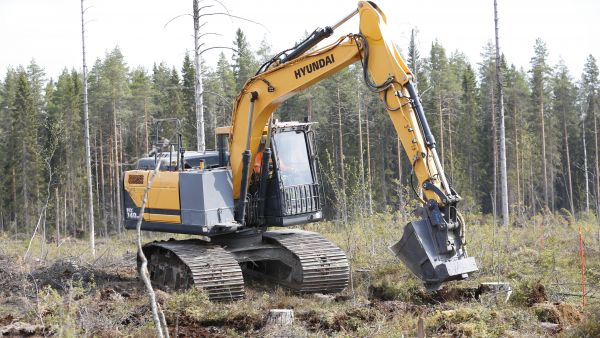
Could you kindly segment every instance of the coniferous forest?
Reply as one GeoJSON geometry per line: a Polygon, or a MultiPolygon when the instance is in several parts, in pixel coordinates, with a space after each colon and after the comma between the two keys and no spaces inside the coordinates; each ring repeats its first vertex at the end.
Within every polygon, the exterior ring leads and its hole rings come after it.
{"type": "MultiPolygon", "coordinates": [[[[502,58],[505,99],[507,163],[511,222],[515,224],[544,211],[575,215],[597,214],[600,207],[599,146],[600,81],[596,58],[592,54],[585,60],[583,74],[572,74],[564,63],[549,64],[546,44],[538,38],[531,49],[531,62],[526,65],[513,65],[509,59],[502,58]]],[[[9,66],[0,84],[0,214],[1,231],[29,234],[39,221],[58,236],[80,236],[86,231],[85,176],[82,109],[82,75],[80,70],[65,68],[61,74],[48,74],[33,59],[29,64],[9,66]]],[[[287,100],[274,114],[281,121],[309,118],[317,124],[317,139],[328,220],[356,219],[360,214],[396,211],[414,200],[410,164],[403,152],[382,103],[364,86],[359,63],[287,100]]],[[[186,55],[179,66],[157,61],[151,69],[129,64],[120,49],[116,47],[93,62],[89,72],[90,139],[97,234],[103,235],[122,231],[119,203],[119,182],[124,171],[133,168],[137,160],[150,150],[155,133],[153,119],[175,117],[183,120],[183,140],[186,149],[196,150],[196,121],[194,107],[194,66],[192,57],[186,55]]],[[[482,47],[482,61],[475,65],[459,51],[451,52],[435,41],[428,50],[417,50],[414,34],[409,45],[402,48],[406,61],[417,77],[424,108],[437,140],[442,162],[452,183],[463,198],[463,211],[489,214],[498,209],[498,117],[496,99],[494,47],[491,43],[482,47]]],[[[215,149],[214,127],[229,125],[232,105],[235,97],[246,81],[274,52],[265,40],[257,49],[250,46],[243,31],[239,30],[231,43],[236,51],[231,58],[221,53],[216,64],[204,64],[204,101],[207,149],[215,149]]]]}

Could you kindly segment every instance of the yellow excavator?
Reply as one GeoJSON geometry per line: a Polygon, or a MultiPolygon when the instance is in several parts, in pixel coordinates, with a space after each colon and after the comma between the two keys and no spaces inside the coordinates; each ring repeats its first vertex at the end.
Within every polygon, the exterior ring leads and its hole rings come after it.
{"type": "Polygon", "coordinates": [[[179,151],[156,154],[151,162],[125,173],[123,185],[125,227],[134,230],[140,217],[142,230],[199,235],[195,239],[159,241],[146,244],[143,249],[149,261],[148,266],[153,283],[168,289],[182,289],[195,286],[206,290],[211,300],[239,299],[244,296],[244,277],[266,280],[296,291],[306,293],[330,293],[342,291],[349,283],[349,266],[345,253],[337,246],[317,233],[292,229],[267,231],[267,227],[286,227],[323,220],[323,201],[315,152],[313,123],[309,122],[279,122],[272,119],[273,111],[288,98],[356,62],[361,63],[366,84],[384,103],[410,162],[422,193],[417,196],[423,204],[419,211],[422,219],[406,224],[401,240],[389,248],[430,289],[437,289],[446,281],[463,279],[478,270],[474,258],[468,256],[464,244],[464,223],[457,208],[460,197],[449,184],[437,154],[435,140],[430,129],[414,84],[415,77],[405,63],[386,29],[386,15],[371,1],[359,1],[357,9],[332,26],[317,29],[299,44],[278,54],[259,68],[255,76],[249,79],[235,101],[230,127],[217,128],[217,150],[189,154],[180,147],[179,151]],[[359,32],[342,36],[327,47],[314,49],[319,42],[332,35],[335,29],[355,15],[360,17],[359,32]],[[145,186],[158,162],[166,163],[153,179],[144,213],[140,212],[145,186]]]}

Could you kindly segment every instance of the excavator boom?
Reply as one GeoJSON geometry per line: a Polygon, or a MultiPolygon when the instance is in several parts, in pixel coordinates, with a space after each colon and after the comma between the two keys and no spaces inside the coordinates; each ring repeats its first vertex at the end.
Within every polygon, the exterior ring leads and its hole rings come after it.
{"type": "MultiPolygon", "coordinates": [[[[430,129],[414,84],[414,77],[387,32],[386,16],[374,3],[362,1],[358,3],[358,10],[345,17],[341,23],[358,13],[360,20],[359,33],[341,37],[330,45],[311,52],[311,47],[333,32],[333,28],[318,29],[307,39],[290,52],[276,60],[248,81],[236,100],[232,117],[232,131],[230,143],[234,198],[244,202],[246,196],[249,165],[258,152],[263,129],[275,109],[283,102],[302,90],[332,75],[356,61],[361,61],[367,86],[381,98],[412,166],[419,185],[423,190],[421,214],[424,219],[407,225],[402,240],[390,248],[418,276],[432,289],[438,288],[443,281],[466,278],[469,273],[477,270],[475,260],[467,256],[464,246],[464,226],[455,206],[461,198],[449,185],[437,154],[435,139],[430,129]]],[[[237,210],[244,210],[246,206],[242,205],[237,210]]]]}

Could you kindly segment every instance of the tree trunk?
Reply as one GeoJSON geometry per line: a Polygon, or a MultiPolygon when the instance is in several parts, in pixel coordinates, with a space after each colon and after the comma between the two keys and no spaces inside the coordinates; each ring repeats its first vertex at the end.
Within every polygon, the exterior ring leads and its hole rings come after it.
{"type": "Polygon", "coordinates": [[[521,179],[519,150],[520,144],[519,139],[520,141],[520,136],[518,132],[517,122],[518,118],[518,111],[516,107],[516,102],[515,102],[513,122],[514,124],[515,146],[516,171],[517,187],[517,194],[516,205],[517,215],[521,215],[521,179]]]}
{"type": "Polygon", "coordinates": [[[498,19],[497,10],[497,1],[494,0],[495,33],[496,49],[496,78],[498,90],[498,95],[500,127],[499,133],[500,135],[500,171],[501,193],[501,200],[503,225],[507,226],[509,223],[508,190],[507,175],[506,152],[505,130],[503,94],[502,77],[500,66],[499,37],[498,19]]]}
{"type": "Polygon", "coordinates": [[[450,174],[451,178],[454,173],[453,149],[452,142],[452,110],[448,108],[448,115],[447,119],[448,129],[448,144],[449,164],[450,174]]]}
{"type": "Polygon", "coordinates": [[[67,224],[67,217],[68,209],[67,211],[68,206],[67,201],[67,191],[66,187],[65,187],[63,199],[63,231],[64,237],[68,237],[69,231],[68,233],[67,224]]]}
{"type": "Polygon", "coordinates": [[[362,200],[360,204],[360,211],[361,221],[367,204],[366,195],[366,191],[364,159],[363,142],[362,128],[361,107],[361,100],[360,91],[361,90],[357,89],[357,109],[358,125],[359,147],[359,165],[361,184],[361,190],[362,200]]]}
{"type": "Polygon", "coordinates": [[[369,117],[369,109],[370,108],[366,107],[365,112],[365,120],[367,148],[366,147],[367,155],[367,181],[368,203],[368,207],[369,215],[373,214],[372,188],[372,174],[371,167],[370,144],[370,140],[369,117]]]}
{"type": "Polygon", "coordinates": [[[145,149],[145,153],[148,154],[150,150],[149,145],[149,140],[148,121],[148,117],[147,102],[147,98],[145,95],[144,100],[144,133],[145,137],[144,139],[145,149]]]}
{"type": "Polygon", "coordinates": [[[387,136],[386,130],[387,129],[383,128],[381,138],[382,143],[380,148],[381,152],[381,188],[383,203],[383,207],[387,206],[388,201],[387,196],[387,187],[386,170],[386,166],[387,158],[386,160],[387,136]]]}
{"type": "Polygon", "coordinates": [[[18,224],[17,199],[16,178],[16,169],[13,165],[12,172],[12,195],[13,199],[12,208],[12,221],[14,222],[15,226],[15,232],[17,231],[17,227],[16,224],[18,224]]]}
{"type": "Polygon", "coordinates": [[[59,192],[58,188],[59,187],[55,188],[55,216],[56,218],[55,223],[56,241],[57,247],[60,243],[60,239],[61,237],[60,230],[60,203],[59,192]]]}
{"type": "MultiPolygon", "coordinates": [[[[549,190],[550,204],[550,210],[555,210],[555,186],[556,176],[554,164],[554,159],[551,155],[549,162],[550,181],[549,184],[550,192],[549,190]]],[[[550,127],[552,131],[552,124],[550,124],[550,127]]]]}
{"type": "Polygon", "coordinates": [[[535,200],[536,196],[534,192],[535,192],[534,185],[533,165],[533,161],[529,161],[530,167],[529,177],[530,185],[530,203],[532,207],[532,216],[534,216],[537,212],[536,207],[536,203],[537,201],[535,200]]]}
{"type": "Polygon", "coordinates": [[[396,137],[397,142],[397,150],[398,172],[398,198],[399,207],[402,207],[404,203],[403,202],[403,194],[402,189],[403,191],[402,176],[402,157],[401,142],[399,137],[396,137]]]}
{"type": "Polygon", "coordinates": [[[340,90],[339,85],[337,89],[338,113],[338,128],[339,148],[340,170],[340,176],[341,182],[340,189],[342,204],[342,217],[345,225],[348,221],[348,213],[346,195],[346,187],[345,168],[343,146],[343,132],[342,128],[341,107],[340,90]]]}
{"type": "MultiPolygon", "coordinates": [[[[29,230],[30,224],[30,218],[29,197],[28,199],[29,192],[28,185],[27,174],[21,172],[22,184],[23,209],[23,216],[25,229],[29,230]]],[[[25,158],[27,153],[26,147],[24,142],[22,147],[23,153],[23,158],[25,158]]],[[[27,166],[26,163],[22,163],[22,167],[24,168],[27,166]]]]}
{"type": "Polygon", "coordinates": [[[203,87],[201,63],[200,46],[199,42],[200,34],[199,13],[198,0],[193,0],[193,16],[194,26],[195,68],[196,81],[195,90],[195,104],[197,123],[196,125],[197,129],[197,149],[200,153],[205,151],[205,139],[204,122],[203,99],[203,87]]]}
{"type": "Polygon", "coordinates": [[[442,102],[442,98],[441,94],[438,94],[438,103],[439,121],[440,143],[440,152],[442,164],[442,167],[445,168],[444,141],[443,119],[442,102]]]}
{"type": "Polygon", "coordinates": [[[109,160],[109,182],[110,202],[110,206],[109,210],[110,220],[116,231],[119,232],[119,230],[115,224],[114,214],[115,206],[115,191],[114,187],[115,177],[114,154],[114,137],[111,137],[109,143],[110,143],[109,160]]]}
{"type": "Polygon", "coordinates": [[[563,124],[564,138],[566,154],[567,182],[567,186],[568,190],[567,192],[569,203],[570,209],[572,216],[575,216],[573,197],[573,190],[571,172],[571,166],[569,146],[567,124],[566,113],[563,109],[563,124]]]}
{"type": "Polygon", "coordinates": [[[493,86],[490,86],[491,95],[492,99],[491,101],[492,105],[491,107],[492,127],[492,136],[493,144],[492,148],[493,160],[493,185],[492,210],[494,215],[494,219],[498,218],[497,217],[496,213],[497,211],[497,189],[498,175],[497,171],[498,165],[497,160],[498,156],[498,152],[497,145],[498,145],[496,124],[495,98],[495,94],[493,86]]]}
{"type": "MultiPolygon", "coordinates": [[[[548,188],[547,166],[546,149],[545,123],[544,112],[544,106],[543,99],[541,96],[539,110],[541,126],[542,136],[542,161],[543,165],[544,199],[544,207],[547,208],[549,203],[548,188]]],[[[544,94],[540,93],[540,96],[544,94]]]]}
{"type": "Polygon", "coordinates": [[[106,217],[106,213],[105,206],[106,208],[105,185],[104,160],[103,147],[103,141],[102,128],[99,128],[100,136],[99,135],[100,140],[99,144],[100,156],[100,175],[99,173],[100,183],[101,205],[99,208],[99,212],[101,212],[102,222],[103,220],[106,235],[108,235],[108,226],[106,217]]]}
{"type": "Polygon", "coordinates": [[[596,202],[596,216],[599,223],[600,221],[600,212],[599,208],[600,204],[599,194],[600,188],[600,172],[599,168],[600,168],[598,156],[599,155],[598,142],[597,116],[594,113],[594,133],[595,151],[594,149],[595,157],[595,168],[596,202]]]}
{"type": "Polygon", "coordinates": [[[82,35],[82,52],[83,74],[83,94],[84,126],[84,135],[86,164],[86,170],[88,194],[88,215],[89,213],[88,223],[89,239],[92,256],[95,256],[95,233],[93,188],[92,183],[91,160],[89,125],[88,97],[87,72],[85,46],[84,15],[84,0],[81,0],[81,13],[82,35]]]}
{"type": "Polygon", "coordinates": [[[120,234],[121,230],[121,207],[120,200],[121,202],[119,184],[121,176],[119,157],[119,134],[117,125],[116,110],[116,102],[113,97],[113,117],[114,139],[114,174],[115,180],[113,190],[115,193],[115,201],[117,213],[115,221],[117,228],[117,230],[120,234]]]}
{"type": "Polygon", "coordinates": [[[585,117],[582,117],[582,140],[583,144],[584,164],[584,173],[585,185],[586,209],[586,213],[589,213],[590,209],[590,205],[589,198],[590,195],[589,190],[589,180],[588,161],[586,141],[586,137],[585,130],[586,130],[585,123],[585,117]]]}

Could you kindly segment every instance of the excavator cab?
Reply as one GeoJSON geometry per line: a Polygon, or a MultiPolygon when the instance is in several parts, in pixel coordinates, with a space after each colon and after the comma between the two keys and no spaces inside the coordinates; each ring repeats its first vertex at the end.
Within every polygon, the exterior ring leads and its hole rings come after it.
{"type": "Polygon", "coordinates": [[[246,216],[248,225],[255,226],[289,226],[322,220],[322,207],[317,163],[315,153],[313,123],[307,122],[276,122],[271,125],[270,132],[264,135],[260,150],[255,158],[254,167],[248,194],[249,200],[246,216]],[[263,157],[270,153],[268,163],[263,157]]]}

